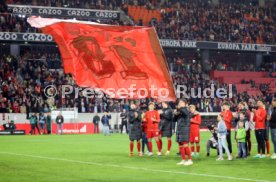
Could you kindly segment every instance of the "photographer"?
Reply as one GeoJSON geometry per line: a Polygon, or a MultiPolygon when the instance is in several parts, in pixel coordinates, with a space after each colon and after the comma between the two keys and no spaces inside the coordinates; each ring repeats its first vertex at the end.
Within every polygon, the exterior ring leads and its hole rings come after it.
{"type": "Polygon", "coordinates": [[[217,155],[219,154],[218,149],[218,142],[217,129],[215,125],[210,125],[212,126],[208,126],[209,131],[212,133],[212,137],[207,141],[206,145],[207,157],[211,156],[210,155],[210,149],[213,148],[211,149],[216,149],[217,151],[217,155]]]}
{"type": "Polygon", "coordinates": [[[13,131],[17,128],[16,127],[13,120],[12,119],[9,123],[3,124],[4,130],[7,131],[13,131]]]}

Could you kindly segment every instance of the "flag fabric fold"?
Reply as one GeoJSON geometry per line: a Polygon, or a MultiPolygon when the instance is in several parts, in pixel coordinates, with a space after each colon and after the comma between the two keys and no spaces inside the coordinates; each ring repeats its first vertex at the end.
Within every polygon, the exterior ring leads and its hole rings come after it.
{"type": "Polygon", "coordinates": [[[84,87],[94,88],[100,89],[111,97],[118,98],[126,98],[133,99],[149,97],[167,101],[175,101],[175,94],[171,77],[168,68],[165,57],[154,28],[150,27],[123,26],[99,24],[91,22],[72,20],[68,20],[34,17],[29,17],[28,21],[32,27],[40,28],[43,33],[52,35],[59,48],[64,66],[65,73],[71,73],[75,80],[77,85],[84,87]],[[126,90],[129,92],[122,91],[122,89],[126,90]]]}

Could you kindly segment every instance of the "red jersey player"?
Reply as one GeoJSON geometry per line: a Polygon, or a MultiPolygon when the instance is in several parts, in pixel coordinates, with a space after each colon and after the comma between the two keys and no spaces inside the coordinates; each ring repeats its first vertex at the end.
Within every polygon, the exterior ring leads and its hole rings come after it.
{"type": "Polygon", "coordinates": [[[223,110],[221,113],[222,117],[223,115],[223,121],[224,119],[227,128],[227,132],[226,139],[228,144],[228,148],[231,154],[232,154],[232,150],[231,137],[231,128],[232,120],[233,116],[231,111],[230,110],[230,104],[228,102],[224,102],[222,106],[223,110]]]}
{"type": "Polygon", "coordinates": [[[258,158],[265,158],[265,125],[267,114],[265,109],[264,106],[263,102],[259,100],[257,103],[258,109],[252,109],[253,113],[254,113],[254,117],[253,119],[255,123],[255,133],[257,142],[257,146],[258,154],[255,156],[253,157],[258,158]]]}
{"type": "Polygon", "coordinates": [[[200,131],[201,117],[198,111],[196,111],[196,107],[194,105],[190,105],[189,108],[191,116],[190,123],[190,142],[191,146],[192,156],[197,156],[199,155],[200,147],[200,143],[199,145],[200,139],[200,131]],[[196,144],[196,152],[194,152],[194,144],[196,144]]]}
{"type": "Polygon", "coordinates": [[[145,119],[147,124],[146,129],[147,127],[147,136],[148,140],[149,154],[147,155],[151,156],[153,155],[152,150],[152,138],[154,138],[156,142],[158,149],[158,154],[160,157],[161,153],[161,144],[159,138],[158,139],[159,134],[159,130],[158,125],[160,121],[160,116],[158,112],[159,111],[154,110],[155,107],[153,102],[151,102],[148,107],[149,109],[150,110],[145,113],[145,119]]]}

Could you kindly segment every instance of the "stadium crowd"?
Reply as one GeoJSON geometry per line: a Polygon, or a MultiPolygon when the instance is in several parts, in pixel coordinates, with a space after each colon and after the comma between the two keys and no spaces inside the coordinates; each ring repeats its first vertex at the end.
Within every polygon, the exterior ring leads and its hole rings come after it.
{"type": "Polygon", "coordinates": [[[172,10],[162,14],[162,19],[160,23],[158,23],[156,28],[160,38],[181,39],[197,40],[202,41],[215,41],[228,42],[251,43],[269,43],[267,44],[275,43],[275,22],[271,15],[272,9],[268,7],[264,8],[253,6],[249,6],[238,4],[222,4],[218,6],[214,6],[207,1],[202,1],[183,2],[178,2],[172,5],[172,10]]]}
{"type": "MultiPolygon", "coordinates": [[[[0,88],[1,112],[27,113],[32,112],[46,112],[55,108],[66,108],[77,107],[80,113],[91,112],[102,112],[107,110],[111,112],[119,112],[126,108],[128,112],[131,102],[125,99],[117,100],[111,99],[107,97],[99,98],[85,98],[81,95],[76,99],[73,91],[71,94],[66,95],[66,99],[61,97],[61,91],[62,85],[72,85],[76,87],[74,80],[70,75],[64,73],[61,64],[62,64],[58,53],[45,54],[26,51],[21,57],[14,57],[10,55],[5,55],[0,58],[0,78],[1,84],[0,88]],[[54,85],[57,90],[57,94],[51,98],[46,97],[45,88],[49,85],[54,85]]],[[[222,84],[218,81],[213,79],[209,76],[209,69],[206,70],[205,64],[195,60],[184,61],[184,59],[174,59],[169,57],[168,59],[175,88],[178,85],[184,85],[188,88],[210,88],[212,83],[215,88],[228,88],[227,84],[222,84]]],[[[261,99],[267,104],[271,103],[273,96],[272,94],[267,94],[256,96],[256,97],[247,95],[247,93],[238,93],[233,86],[233,98],[228,99],[231,109],[235,109],[240,101],[245,101],[254,106],[257,100],[261,99]]],[[[220,106],[223,100],[217,97],[212,99],[211,98],[192,98],[188,101],[192,104],[196,105],[200,112],[221,112],[220,106]]],[[[153,100],[150,99],[142,99],[136,101],[140,107],[146,107],[146,104],[153,100]]],[[[260,86],[261,91],[265,91],[266,85],[260,86]]],[[[50,90],[46,93],[54,94],[55,90],[50,90]]],[[[171,102],[173,109],[175,106],[171,102]]],[[[212,66],[211,64],[206,64],[212,66]]]]}
{"type": "MultiPolygon", "coordinates": [[[[25,0],[27,1],[12,1],[9,3],[40,5],[64,7],[86,8],[91,9],[118,9],[120,6],[127,14],[127,5],[137,5],[144,6],[149,9],[157,9],[161,11],[162,18],[159,22],[155,21],[151,21],[144,26],[155,26],[160,39],[183,39],[203,41],[215,41],[228,42],[270,44],[274,44],[276,41],[276,30],[275,19],[272,15],[272,11],[271,7],[260,7],[251,5],[223,3],[216,6],[205,0],[165,1],[162,3],[158,1],[121,1],[117,0],[109,1],[69,1],[31,1],[25,0]]],[[[10,14],[4,6],[0,7],[1,12],[0,19],[1,31],[18,32],[38,32],[27,24],[25,17],[16,17],[10,14]]],[[[119,22],[109,21],[103,23],[116,24],[126,24],[126,22],[119,22]]]]}
{"type": "Polygon", "coordinates": [[[7,4],[29,5],[40,6],[58,7],[73,8],[90,9],[94,9],[113,10],[117,10],[122,4],[122,0],[97,0],[51,0],[38,0],[40,1],[34,0],[7,0],[7,4]]]}

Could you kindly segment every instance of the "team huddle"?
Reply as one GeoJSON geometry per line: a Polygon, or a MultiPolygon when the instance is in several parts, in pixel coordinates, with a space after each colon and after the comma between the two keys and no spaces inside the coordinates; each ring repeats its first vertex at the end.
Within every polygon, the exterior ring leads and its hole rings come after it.
{"type": "Polygon", "coordinates": [[[145,144],[148,149],[148,155],[153,156],[152,143],[153,138],[156,143],[158,151],[156,155],[161,156],[163,147],[162,138],[166,137],[168,141],[167,152],[164,154],[169,156],[172,144],[171,138],[173,133],[173,122],[176,122],[176,140],[178,144],[182,160],[178,165],[193,165],[191,151],[194,155],[198,155],[200,148],[199,141],[200,143],[200,135],[199,128],[201,121],[200,114],[196,110],[194,105],[188,105],[186,100],[179,100],[176,111],[171,109],[167,102],[162,102],[162,109],[158,110],[155,110],[155,105],[153,102],[149,103],[148,111],[144,112],[139,111],[139,110],[135,104],[131,104],[131,108],[128,115],[129,119],[130,127],[129,131],[130,147],[130,156],[133,156],[134,142],[136,139],[137,143],[138,156],[142,156],[144,154],[145,144]],[[194,154],[194,143],[196,147],[196,151],[194,154]],[[141,138],[142,140],[142,152],[141,149],[141,138]],[[186,162],[186,156],[188,156],[188,160],[186,162]],[[191,148],[189,147],[189,143],[191,143],[191,148]]]}
{"type": "MultiPolygon", "coordinates": [[[[128,114],[129,125],[130,152],[130,156],[133,156],[134,142],[136,141],[138,156],[143,156],[145,153],[145,147],[147,147],[149,156],[153,156],[153,140],[155,140],[158,151],[156,155],[161,156],[163,147],[162,138],[167,138],[167,149],[164,155],[169,155],[171,150],[172,142],[171,138],[175,130],[176,140],[178,146],[180,155],[182,159],[178,164],[188,166],[193,164],[192,157],[196,157],[199,156],[200,148],[200,132],[201,116],[194,105],[188,105],[187,101],[182,99],[177,102],[175,111],[172,109],[167,102],[162,102],[162,108],[158,110],[155,110],[155,103],[151,102],[149,103],[147,111],[140,111],[137,106],[133,103],[130,106],[130,110],[128,114]],[[176,129],[174,130],[172,125],[176,125],[176,129]]],[[[237,110],[234,114],[230,111],[230,106],[228,102],[223,102],[222,107],[223,111],[217,116],[217,124],[209,128],[213,135],[211,139],[207,141],[207,156],[209,156],[210,148],[214,148],[217,149],[218,155],[217,161],[223,160],[223,153],[228,154],[228,160],[232,160],[232,149],[231,136],[232,118],[235,122],[235,138],[238,148],[238,153],[237,158],[245,158],[250,155],[251,147],[251,143],[250,130],[255,130],[258,154],[254,157],[259,158],[265,158],[265,148],[267,147],[268,154],[270,149],[268,138],[267,119],[267,115],[265,107],[262,101],[257,101],[257,108],[253,108],[250,110],[245,102],[239,103],[237,110]]]]}

